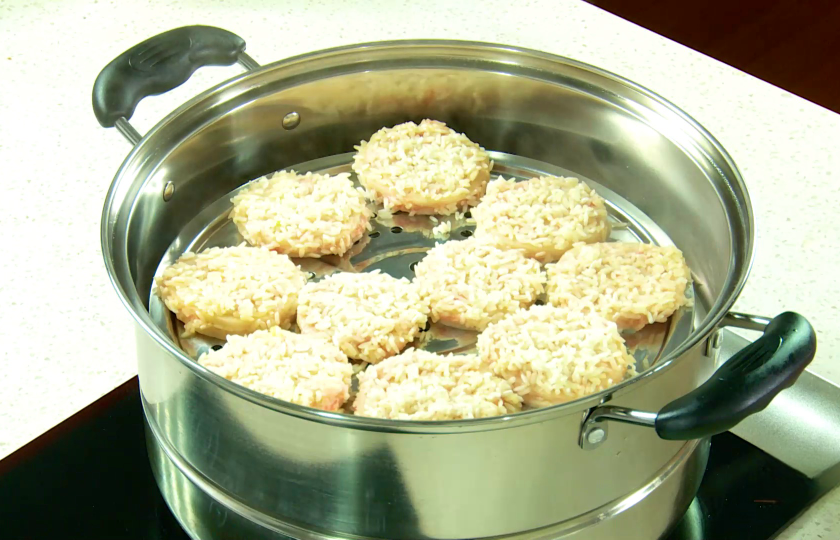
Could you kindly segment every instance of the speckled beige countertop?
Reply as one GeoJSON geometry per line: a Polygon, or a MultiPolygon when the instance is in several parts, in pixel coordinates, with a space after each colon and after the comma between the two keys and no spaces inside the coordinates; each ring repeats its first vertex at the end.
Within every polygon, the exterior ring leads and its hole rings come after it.
{"type": "MultiPolygon", "coordinates": [[[[840,296],[835,273],[840,265],[840,238],[833,226],[840,195],[840,116],[587,4],[575,1],[345,1],[238,2],[182,0],[147,2],[132,0],[14,0],[0,3],[0,154],[4,191],[0,206],[4,253],[0,261],[0,326],[4,331],[0,371],[0,458],[123,382],[136,372],[132,323],[107,282],[99,248],[99,214],[108,183],[130,148],[117,132],[100,128],[90,110],[90,89],[99,70],[118,53],[159,32],[182,25],[209,24],[232,30],[247,39],[249,54],[262,63],[318,49],[356,42],[405,38],[451,38],[498,42],[543,50],[591,63],[629,78],[672,100],[710,130],[734,157],[744,175],[753,200],[758,233],[755,266],[737,309],[771,316],[787,308],[807,315],[819,332],[819,353],[812,370],[840,383],[840,336],[837,332],[840,296]]],[[[205,68],[177,91],[143,101],[132,122],[142,133],[179,104],[204,89],[239,72],[232,68],[205,68]]],[[[835,490],[781,537],[802,540],[840,538],[840,495],[835,490]]]]}

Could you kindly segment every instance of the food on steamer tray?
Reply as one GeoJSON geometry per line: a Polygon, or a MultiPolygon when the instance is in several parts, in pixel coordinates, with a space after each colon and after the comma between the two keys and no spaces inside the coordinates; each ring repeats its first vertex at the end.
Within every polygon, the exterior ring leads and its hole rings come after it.
{"type": "Polygon", "coordinates": [[[414,283],[379,273],[338,272],[306,285],[306,275],[286,256],[309,257],[345,254],[372,226],[364,189],[355,187],[347,174],[328,175],[282,171],[250,183],[233,198],[232,221],[251,246],[212,248],[198,254],[187,253],[155,279],[155,292],[185,325],[185,336],[196,333],[227,340],[223,348],[202,354],[199,363],[229,380],[275,398],[330,411],[351,410],[361,416],[410,420],[452,420],[495,416],[562,403],[602,391],[637,373],[619,330],[637,330],[652,322],[662,322],[691,300],[685,296],[691,277],[682,254],[677,248],[637,244],[605,243],[610,231],[605,201],[579,179],[545,176],[519,182],[502,178],[488,184],[492,163],[483,148],[437,121],[425,120],[418,125],[411,122],[380,130],[357,148],[353,168],[369,196],[381,204],[380,218],[409,233],[416,228],[427,236],[445,238],[471,204],[476,227],[474,238],[437,244],[416,266],[414,283]],[[455,328],[478,331],[477,354],[441,355],[411,347],[430,319],[455,328]],[[359,392],[349,401],[352,376],[358,371],[359,392]],[[533,306],[544,291],[552,305],[533,306]],[[296,318],[300,333],[287,332],[296,318]],[[560,261],[546,266],[548,281],[539,263],[560,261]],[[455,218],[434,218],[454,213],[455,218]]]}
{"type": "Polygon", "coordinates": [[[545,278],[538,262],[527,258],[519,250],[502,250],[471,238],[463,241],[451,241],[441,244],[430,250],[415,268],[415,281],[431,303],[431,320],[459,328],[480,331],[485,329],[488,325],[517,310],[531,306],[543,291],[545,278]]]}
{"type": "Polygon", "coordinates": [[[307,284],[300,293],[297,320],[302,333],[323,333],[350,358],[376,363],[403,350],[425,327],[429,313],[428,300],[421,295],[419,287],[404,278],[400,279],[376,271],[367,273],[335,273],[317,282],[307,284]]]}
{"type": "Polygon", "coordinates": [[[359,387],[353,406],[356,415],[382,418],[406,420],[451,420],[497,416],[521,411],[522,399],[513,392],[508,382],[492,373],[480,361],[476,355],[440,355],[426,351],[410,349],[401,354],[372,365],[358,375],[359,387]]]}
{"type": "Polygon", "coordinates": [[[521,310],[489,326],[478,338],[477,346],[480,358],[496,374],[511,382],[514,391],[523,397],[525,405],[532,407],[544,407],[577,399],[606,389],[624,380],[626,376],[635,374],[634,359],[629,354],[615,324],[596,313],[593,309],[576,305],[572,307],[535,306],[527,310],[521,310]]]}
{"type": "Polygon", "coordinates": [[[242,245],[237,247],[211,248],[200,253],[187,252],[155,278],[155,292],[185,326],[184,337],[197,333],[221,339],[230,334],[244,334],[276,326],[288,329],[294,320],[297,307],[298,293],[306,283],[307,275],[286,256],[261,248],[242,245]]]}
{"type": "Polygon", "coordinates": [[[545,176],[519,182],[500,178],[489,183],[486,194],[481,201],[471,212],[476,222],[475,237],[503,249],[522,249],[526,255],[545,263],[557,260],[577,242],[593,243],[606,240],[610,232],[605,201],[588,186],[576,178],[545,176]]]}
{"type": "Polygon", "coordinates": [[[664,322],[678,309],[689,304],[686,291],[691,279],[690,271],[680,250],[675,247],[663,247],[647,244],[623,243],[597,243],[576,246],[564,254],[558,262],[547,266],[548,282],[547,291],[550,302],[555,306],[572,307],[578,304],[592,305],[598,313],[617,324],[620,330],[639,330],[649,323],[664,322]]]}
{"type": "Polygon", "coordinates": [[[312,173],[298,174],[293,171],[279,171],[272,176],[254,180],[232,199],[233,207],[230,216],[242,236],[252,245],[265,247],[293,257],[320,257],[326,255],[343,255],[371,228],[370,219],[373,213],[368,207],[363,190],[354,186],[347,173],[332,176],[312,173]]]}
{"type": "Polygon", "coordinates": [[[353,168],[360,182],[376,202],[393,211],[404,211],[410,214],[452,214],[477,203],[485,190],[493,164],[485,150],[462,134],[454,131],[441,122],[426,119],[419,124],[410,122],[379,130],[367,141],[362,141],[354,158],[353,168]]]}
{"type": "Polygon", "coordinates": [[[227,342],[221,349],[205,353],[198,360],[199,364],[227,379],[258,392],[293,403],[335,412],[348,400],[353,369],[346,356],[337,347],[321,336],[302,335],[274,327],[267,330],[261,330],[246,336],[229,336],[227,342]]]}

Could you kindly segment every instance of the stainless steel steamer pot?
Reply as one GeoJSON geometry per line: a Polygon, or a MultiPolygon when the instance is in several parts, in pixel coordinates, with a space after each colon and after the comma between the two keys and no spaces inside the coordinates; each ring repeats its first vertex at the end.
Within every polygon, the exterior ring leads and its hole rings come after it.
{"type": "Polygon", "coordinates": [[[713,137],[687,115],[657,95],[616,75],[569,59],[507,46],[455,41],[400,41],[357,45],[313,53],[261,66],[244,53],[244,40],[222,29],[196,26],[177,29],[151,38],[118,57],[98,76],[93,93],[94,110],[103,127],[116,126],[134,146],[113,180],[103,211],[102,248],[110,280],[137,323],[138,366],[152,466],[166,500],[187,531],[195,537],[326,538],[658,538],[686,511],[705,469],[709,438],[766,406],[775,394],[791,384],[815,354],[815,332],[801,316],[787,312],[771,321],[729,312],[747,278],[753,251],[753,218],[746,188],[733,161],[713,137]],[[684,339],[670,339],[650,370],[607,391],[568,404],[498,418],[434,423],[378,420],[327,413],[282,402],[230,383],[194,363],[149,316],[151,281],[164,253],[199,213],[248,180],[297,163],[346,153],[380,127],[428,117],[443,120],[492,151],[561,167],[598,182],[649,216],[684,252],[695,278],[695,304],[684,339]],[[190,100],[141,137],[128,122],[139,100],[181,85],[199,66],[238,63],[248,71],[190,100]],[[726,325],[763,330],[763,336],[717,369],[718,329],[726,325]]]}

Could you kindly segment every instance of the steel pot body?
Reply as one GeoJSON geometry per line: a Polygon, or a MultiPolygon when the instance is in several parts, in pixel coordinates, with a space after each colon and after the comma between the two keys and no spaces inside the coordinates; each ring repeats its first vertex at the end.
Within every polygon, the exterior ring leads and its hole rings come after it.
{"type": "MultiPolygon", "coordinates": [[[[522,538],[613,537],[630,520],[652,524],[636,530],[646,538],[661,534],[683,513],[697,489],[705,462],[706,441],[664,441],[654,430],[616,423],[598,448],[583,450],[579,441],[582,424],[593,408],[603,403],[653,412],[700,386],[717,367],[711,337],[739,293],[748,274],[753,244],[752,215],[746,190],[735,165],[715,140],[682,112],[645,89],[596,68],[551,55],[493,45],[452,42],[394,42],[336,49],[286,60],[237,77],[187,102],[140,140],[115,177],[103,213],[103,248],[110,277],[138,324],[139,377],[149,429],[151,455],[163,493],[184,524],[206,515],[207,500],[230,510],[230,520],[253,524],[260,535],[284,534],[302,538],[478,538],[532,534],[522,538]],[[164,251],[200,210],[252,178],[311,159],[344,153],[382,126],[429,117],[443,120],[488,148],[567,168],[616,192],[652,218],[684,252],[695,278],[695,306],[690,336],[669,343],[656,366],[632,380],[584,400],[503,418],[445,423],[388,422],[324,413],[274,400],[229,383],[189,360],[151,320],[148,311],[152,278],[164,251]]],[[[208,523],[190,530],[215,530],[208,523]]]]}
{"type": "MultiPolygon", "coordinates": [[[[494,537],[509,540],[613,540],[617,538],[632,540],[648,540],[658,538],[684,515],[698,489],[708,457],[709,440],[686,442],[674,456],[646,482],[624,496],[560,522],[543,528],[494,537]]],[[[337,537],[311,525],[280,520],[230,498],[164,445],[164,438],[150,427],[151,416],[147,416],[147,444],[154,475],[167,503],[186,531],[194,538],[244,538],[274,540],[325,540],[337,537]]],[[[461,529],[482,530],[473,523],[457,525],[460,505],[448,510],[439,504],[427,518],[419,521],[412,502],[395,493],[393,503],[396,521],[408,520],[410,537],[419,538],[461,529]]],[[[324,505],[324,499],[310,501],[327,516],[333,516],[330,512],[343,511],[344,518],[365,519],[366,508],[357,503],[324,505]]],[[[582,488],[564,488],[552,485],[545,496],[549,498],[571,500],[590,491],[598,491],[594,484],[588,483],[582,488]]],[[[523,499],[546,506],[536,489],[545,485],[535,486],[509,486],[505,488],[511,499],[523,499]]],[[[355,484],[344,484],[350,498],[356,497],[368,480],[366,476],[355,484]]],[[[494,516],[488,510],[483,514],[484,520],[492,520],[494,516]]],[[[496,521],[505,522],[511,515],[505,514],[496,521]]],[[[388,534],[399,534],[392,524],[388,534]]],[[[483,497],[485,501],[491,502],[494,497],[483,497]]],[[[376,511],[378,504],[370,507],[376,511]]]]}
{"type": "MultiPolygon", "coordinates": [[[[570,409],[567,414],[511,422],[511,427],[433,429],[403,432],[343,426],[287,415],[229,393],[176,361],[141,330],[138,335],[142,397],[153,445],[171,461],[165,469],[179,468],[203,491],[235,513],[243,514],[261,529],[281,531],[292,538],[333,534],[373,538],[479,538],[511,535],[547,527],[545,539],[602,521],[598,508],[617,514],[665,479],[680,496],[669,496],[667,506],[650,505],[658,523],[665,529],[682,515],[696,492],[703,469],[695,452],[699,441],[664,441],[652,430],[629,425],[611,425],[608,439],[595,450],[582,450],[577,442],[584,411],[570,409]]],[[[701,354],[703,347],[696,347],[666,374],[646,381],[612,402],[629,407],[653,411],[693,389],[714,369],[714,359],[701,354]]],[[[180,499],[177,481],[168,474],[159,474],[158,480],[171,502],[180,499]]]]}

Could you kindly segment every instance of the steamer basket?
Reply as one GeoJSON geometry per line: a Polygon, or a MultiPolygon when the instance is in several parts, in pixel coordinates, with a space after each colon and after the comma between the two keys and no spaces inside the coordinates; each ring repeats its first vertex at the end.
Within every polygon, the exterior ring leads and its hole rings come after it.
{"type": "MultiPolygon", "coordinates": [[[[372,231],[343,256],[292,259],[315,281],[336,272],[361,272],[378,270],[393,276],[412,279],[414,266],[434,244],[448,240],[456,241],[471,237],[474,229],[473,219],[462,214],[451,216],[413,216],[403,213],[391,214],[371,205],[376,213],[372,231]],[[448,222],[452,226],[450,234],[442,238],[435,238],[433,228],[440,222],[448,222]]],[[[184,228],[165,253],[157,269],[156,276],[172,264],[186,251],[198,252],[211,247],[235,246],[245,242],[228,216],[232,207],[230,200],[243,186],[209,205],[184,228]]],[[[649,325],[638,332],[625,334],[629,349],[636,359],[636,369],[640,373],[648,369],[664,356],[669,341],[682,344],[693,328],[695,311],[693,306],[680,310],[666,322],[649,325]]],[[[612,228],[610,241],[652,243],[658,245],[674,245],[667,235],[649,218],[617,194],[589,179],[583,179],[607,200],[612,228]]],[[[195,359],[212,348],[223,345],[224,341],[200,335],[183,338],[184,326],[166,307],[156,294],[150,293],[149,309],[157,326],[190,357],[195,359]]],[[[424,334],[408,346],[440,353],[474,353],[478,333],[449,327],[439,323],[432,323],[424,334]]],[[[569,176],[573,174],[561,168],[521,157],[491,152],[494,163],[494,173],[509,178],[525,179],[540,175],[569,176]]],[[[290,168],[300,172],[312,172],[326,174],[352,173],[352,152],[295,165],[290,168]]],[[[693,300],[693,286],[686,295],[693,300]]]]}
{"type": "MultiPolygon", "coordinates": [[[[800,374],[816,352],[813,329],[801,316],[787,312],[772,320],[728,312],[746,281],[753,250],[752,212],[743,180],[728,154],[704,129],[677,108],[640,86],[591,66],[548,54],[498,45],[444,41],[390,42],[352,46],[309,54],[261,67],[245,53],[242,38],[213,27],[185,27],[156,36],[122,54],[104,69],[94,85],[94,109],[102,126],[115,126],[135,145],[114,179],[103,210],[102,243],[107,270],[121,298],[137,322],[138,366],[152,464],[163,494],[186,530],[195,537],[443,539],[476,538],[658,538],[682,515],[696,492],[705,466],[707,438],[759,410],[800,374]],[[539,173],[574,175],[587,181],[608,200],[618,239],[677,245],[684,253],[694,276],[694,308],[629,338],[642,374],[600,393],[563,405],[496,418],[441,422],[389,421],[314,410],[255,393],[207,371],[192,359],[214,341],[179,339],[177,324],[150,293],[155,272],[186,250],[238,241],[225,216],[231,194],[249,180],[283,169],[346,171],[353,146],[382,127],[425,118],[442,120],[492,152],[498,174],[526,177],[539,173]],[[141,98],[179,86],[199,66],[237,62],[250,70],[192,99],[141,137],[127,122],[141,98]],[[725,324],[765,331],[762,337],[727,361],[716,373],[719,327],[725,324]]],[[[397,276],[411,276],[411,267],[433,243],[423,218],[377,217],[376,237],[361,242],[347,257],[305,262],[316,277],[337,269],[359,271],[381,268],[397,276]]],[[[467,351],[475,337],[431,327],[422,345],[433,350],[467,351]]],[[[456,238],[470,230],[469,222],[456,222],[452,234],[456,238]]]]}

